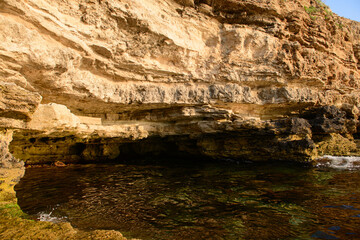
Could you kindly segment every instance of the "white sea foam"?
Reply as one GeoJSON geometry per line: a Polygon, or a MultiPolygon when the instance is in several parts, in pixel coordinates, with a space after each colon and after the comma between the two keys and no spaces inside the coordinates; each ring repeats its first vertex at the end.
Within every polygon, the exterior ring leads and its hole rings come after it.
{"type": "Polygon", "coordinates": [[[51,212],[50,210],[50,213],[44,212],[40,212],[36,215],[38,215],[37,219],[40,221],[51,222],[55,223],[66,222],[67,220],[67,218],[65,217],[59,217],[53,216],[53,212],[55,209],[54,207],[51,212]]]}
{"type": "Polygon", "coordinates": [[[337,156],[325,155],[316,160],[317,161],[316,167],[323,167],[339,169],[360,169],[360,157],[348,156],[337,156]]]}

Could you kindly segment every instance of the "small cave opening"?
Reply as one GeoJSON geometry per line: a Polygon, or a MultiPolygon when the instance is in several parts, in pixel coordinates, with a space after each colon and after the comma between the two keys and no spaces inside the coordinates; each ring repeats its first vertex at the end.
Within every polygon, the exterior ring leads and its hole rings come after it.
{"type": "Polygon", "coordinates": [[[86,144],[84,143],[76,143],[74,144],[69,146],[69,153],[71,154],[78,155],[80,156],[82,152],[86,149],[86,144]]]}
{"type": "Polygon", "coordinates": [[[19,138],[15,136],[9,147],[10,151],[15,157],[24,161],[26,166],[41,165],[53,165],[57,162],[68,164],[105,163],[123,163],[127,164],[136,163],[150,164],[158,162],[164,163],[175,161],[187,161],[191,160],[201,161],[210,159],[201,153],[201,149],[197,145],[197,140],[186,136],[176,137],[153,137],[141,140],[131,141],[122,139],[112,138],[83,139],[72,136],[64,137],[29,137],[27,140],[23,138],[19,138]]]}

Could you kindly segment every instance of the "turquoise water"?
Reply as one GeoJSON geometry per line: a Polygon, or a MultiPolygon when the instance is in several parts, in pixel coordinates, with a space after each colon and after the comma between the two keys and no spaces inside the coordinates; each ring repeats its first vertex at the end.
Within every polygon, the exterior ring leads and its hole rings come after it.
{"type": "Polygon", "coordinates": [[[219,162],[205,163],[188,163],[175,163],[164,165],[78,165],[61,168],[51,167],[27,169],[25,175],[16,187],[18,202],[22,209],[36,219],[55,221],[68,221],[75,227],[86,230],[97,229],[113,229],[121,231],[125,236],[146,239],[360,239],[360,171],[318,169],[289,164],[235,164],[219,162]]]}

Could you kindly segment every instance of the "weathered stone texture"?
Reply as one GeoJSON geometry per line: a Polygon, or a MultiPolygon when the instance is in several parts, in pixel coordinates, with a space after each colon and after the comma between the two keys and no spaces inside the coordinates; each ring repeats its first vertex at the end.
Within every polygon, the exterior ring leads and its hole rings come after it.
{"type": "Polygon", "coordinates": [[[14,201],[15,197],[14,185],[18,182],[23,175],[25,171],[24,164],[23,162],[13,157],[9,150],[9,145],[12,140],[12,131],[0,131],[0,206],[4,202],[14,201]]]}
{"type": "Polygon", "coordinates": [[[4,118],[19,119],[29,120],[31,115],[33,114],[39,104],[41,100],[41,96],[37,93],[31,92],[20,87],[13,83],[0,82],[0,117],[4,118]]]}
{"type": "Polygon", "coordinates": [[[337,16],[319,1],[305,0],[215,0],[175,0],[108,0],[100,1],[2,0],[0,7],[0,128],[16,129],[12,151],[21,158],[31,163],[50,161],[45,158],[52,152],[55,160],[62,157],[70,160],[104,158],[115,159],[121,156],[121,144],[173,137],[172,143],[178,141],[178,149],[217,158],[226,157],[230,158],[259,160],[287,158],[302,161],[312,160],[319,154],[336,153],[334,145],[340,137],[347,139],[350,147],[338,154],[357,154],[353,146],[359,127],[358,119],[360,103],[359,77],[360,24],[337,16]],[[305,7],[314,6],[315,11],[307,12],[305,7]],[[73,146],[84,146],[74,153],[73,146]],[[324,145],[327,141],[331,146],[319,147],[324,145]]]}

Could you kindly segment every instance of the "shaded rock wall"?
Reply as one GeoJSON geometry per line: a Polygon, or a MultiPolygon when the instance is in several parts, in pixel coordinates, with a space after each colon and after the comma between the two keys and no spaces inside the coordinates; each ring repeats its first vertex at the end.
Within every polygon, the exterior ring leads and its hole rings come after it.
{"type": "Polygon", "coordinates": [[[14,130],[14,139],[10,147],[14,155],[30,164],[49,163],[59,160],[71,162],[90,161],[102,159],[119,160],[129,152],[160,154],[165,149],[172,149],[173,153],[208,157],[255,160],[284,160],[311,161],[323,154],[358,155],[357,141],[359,125],[359,68],[360,24],[337,16],[320,1],[306,0],[277,1],[231,0],[207,1],[144,0],[96,1],[3,0],[0,5],[0,128],[14,130]],[[138,151],[134,150],[134,143],[142,149],[138,151]]]}
{"type": "Polygon", "coordinates": [[[4,202],[11,202],[15,199],[15,195],[14,186],[18,182],[25,172],[24,163],[14,158],[9,151],[8,146],[12,139],[12,131],[0,131],[0,206],[4,202]]]}

